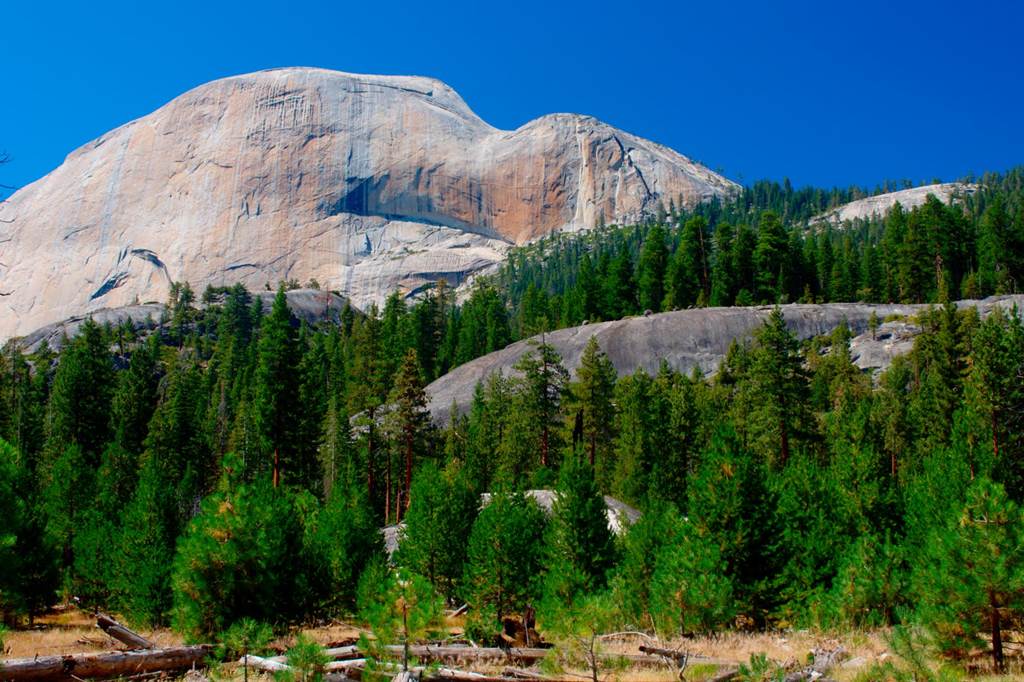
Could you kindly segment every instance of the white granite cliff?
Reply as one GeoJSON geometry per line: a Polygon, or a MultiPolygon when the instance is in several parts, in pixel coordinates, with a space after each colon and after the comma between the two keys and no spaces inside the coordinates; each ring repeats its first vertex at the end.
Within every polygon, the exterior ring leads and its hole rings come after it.
{"type": "Polygon", "coordinates": [[[456,285],[472,273],[500,261],[508,247],[558,230],[590,228],[602,218],[610,222],[635,220],[672,200],[692,203],[736,189],[731,182],[671,150],[583,116],[562,114],[541,117],[513,131],[497,130],[478,118],[450,87],[429,78],[357,75],[310,68],[287,68],[227,78],[192,89],[151,114],[120,127],[72,152],[61,166],[0,204],[0,340],[98,309],[165,301],[171,281],[189,281],[198,293],[207,285],[243,283],[255,291],[283,279],[316,280],[362,307],[381,300],[395,288],[409,292],[441,277],[456,285]]]}

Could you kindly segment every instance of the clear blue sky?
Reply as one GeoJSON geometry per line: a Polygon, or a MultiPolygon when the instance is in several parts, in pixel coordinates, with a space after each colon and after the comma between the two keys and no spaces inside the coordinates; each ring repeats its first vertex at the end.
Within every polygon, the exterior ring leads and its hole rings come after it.
{"type": "Polygon", "coordinates": [[[874,184],[886,178],[945,179],[1024,164],[1024,2],[717,2],[501,2],[445,3],[256,1],[232,3],[206,2],[6,2],[0,12],[0,55],[3,64],[0,145],[13,159],[0,170],[0,184],[24,184],[55,168],[69,151],[112,128],[149,112],[189,88],[215,78],[272,67],[302,65],[368,73],[429,75],[449,82],[484,120],[511,129],[551,111],[585,113],[672,147],[740,181],[789,177],[796,185],[874,184]]]}

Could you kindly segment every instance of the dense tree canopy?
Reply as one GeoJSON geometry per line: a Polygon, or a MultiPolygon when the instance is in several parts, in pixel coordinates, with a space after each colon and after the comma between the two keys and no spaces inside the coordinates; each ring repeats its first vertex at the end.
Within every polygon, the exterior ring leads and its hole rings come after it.
{"type": "MultiPolygon", "coordinates": [[[[445,285],[408,300],[395,294],[383,306],[309,326],[289,312],[284,285],[268,309],[241,286],[206,290],[198,303],[185,284],[175,287],[160,322],[141,334],[130,325],[102,327],[90,321],[56,353],[44,345],[27,355],[12,341],[0,353],[0,611],[14,622],[70,596],[145,624],[169,623],[191,639],[207,639],[254,619],[278,625],[351,613],[359,601],[356,584],[407,591],[434,614],[441,598],[470,604],[470,630],[493,637],[502,618],[564,613],[575,605],[598,622],[665,633],[692,634],[730,626],[865,626],[920,622],[950,657],[985,646],[1002,666],[1001,637],[1019,621],[1024,602],[1019,525],[1024,493],[1024,323],[1015,309],[979,315],[949,302],[957,296],[1018,291],[1022,275],[1022,174],[983,177],[976,191],[947,205],[936,201],[844,227],[805,229],[801,221],[855,192],[819,194],[758,183],[733,200],[688,211],[666,211],[662,222],[548,240],[515,252],[501,274],[474,284],[461,304],[445,285]],[[848,328],[801,343],[788,329],[778,306],[750,339],[737,339],[714,375],[684,374],[664,362],[658,371],[619,376],[596,340],[588,344],[573,376],[542,333],[557,326],[679,307],[796,300],[932,301],[935,305],[907,322],[920,328],[911,352],[877,375],[863,373],[853,362],[848,328]],[[541,335],[509,375],[484,376],[466,413],[436,425],[428,412],[427,384],[448,369],[535,331],[541,335]],[[643,512],[638,524],[611,532],[603,495],[613,495],[643,512]],[[397,572],[385,568],[383,526],[401,521],[397,572]],[[557,491],[550,515],[526,492],[538,487],[557,491]]],[[[367,613],[393,624],[390,605],[370,600],[367,613]]]]}

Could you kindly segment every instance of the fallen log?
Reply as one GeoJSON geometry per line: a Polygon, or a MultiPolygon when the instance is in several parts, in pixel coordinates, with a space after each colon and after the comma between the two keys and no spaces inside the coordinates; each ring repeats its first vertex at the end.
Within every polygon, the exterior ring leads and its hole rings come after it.
{"type": "MultiPolygon", "coordinates": [[[[246,655],[239,659],[237,663],[255,670],[270,672],[292,671],[292,666],[288,664],[284,657],[273,657],[269,658],[250,655],[246,655]]],[[[327,673],[338,673],[365,667],[366,663],[366,658],[358,658],[354,659],[329,661],[322,670],[327,673]]]]}
{"type": "MultiPolygon", "coordinates": [[[[358,647],[354,646],[345,646],[325,649],[323,653],[329,660],[346,660],[362,658],[363,654],[360,651],[358,647]]],[[[277,655],[279,656],[265,657],[262,660],[273,661],[283,663],[287,663],[287,655],[277,655]]]]}
{"type": "Polygon", "coordinates": [[[97,615],[97,626],[109,636],[123,643],[133,649],[155,649],[155,644],[143,636],[124,626],[114,619],[101,613],[97,615]]]}
{"type": "Polygon", "coordinates": [[[446,668],[441,668],[433,672],[424,671],[423,682],[439,682],[443,681],[456,682],[523,682],[529,680],[535,680],[539,682],[579,682],[575,679],[550,677],[537,674],[526,674],[516,670],[514,674],[503,673],[498,675],[457,670],[446,668]]]}
{"type": "MultiPolygon", "coordinates": [[[[544,648],[513,647],[507,648],[491,647],[412,645],[408,648],[410,656],[418,659],[440,661],[448,660],[455,661],[461,660],[470,661],[516,661],[528,664],[532,664],[545,658],[554,649],[544,648]]],[[[599,655],[599,659],[607,661],[624,661],[640,665],[661,665],[665,662],[647,655],[639,654],[620,654],[604,653],[599,655]]],[[[403,652],[402,645],[390,645],[382,648],[390,656],[400,656],[403,652]]],[[[702,662],[716,662],[712,659],[702,659],[702,662]]]]}
{"type": "MultiPolygon", "coordinates": [[[[451,646],[412,645],[408,648],[410,656],[420,659],[429,660],[471,660],[475,661],[490,660],[510,660],[532,663],[542,659],[549,653],[550,649],[534,648],[515,648],[451,646]]],[[[383,648],[390,655],[403,655],[403,649],[402,645],[390,645],[383,648]]]]}
{"type": "Polygon", "coordinates": [[[290,666],[284,661],[252,655],[245,655],[239,660],[239,664],[256,670],[260,670],[268,672],[276,672],[290,670],[290,666]]]}
{"type": "Polygon", "coordinates": [[[656,647],[641,645],[638,649],[643,653],[668,658],[676,663],[678,667],[685,667],[690,655],[686,651],[679,651],[656,647]]]}
{"type": "MultiPolygon", "coordinates": [[[[531,665],[545,658],[553,650],[544,648],[511,648],[440,645],[410,645],[408,653],[411,657],[425,661],[514,662],[531,665]]],[[[665,649],[650,647],[640,647],[646,655],[620,654],[600,654],[601,660],[622,660],[641,665],[657,665],[665,663],[664,659],[677,663],[684,654],[665,649]]],[[[326,670],[332,672],[360,668],[365,664],[364,655],[356,646],[327,649],[324,653],[336,663],[328,663],[326,670]]],[[[273,672],[289,669],[286,656],[260,657],[250,655],[240,660],[240,665],[248,661],[248,665],[255,669],[273,672]]],[[[404,647],[400,645],[388,645],[381,648],[379,653],[391,658],[404,656],[404,647]]],[[[691,661],[697,659],[703,662],[718,663],[715,659],[696,656],[690,656],[691,661]]],[[[506,674],[498,677],[510,679],[506,674]]],[[[481,680],[486,678],[473,677],[474,680],[481,680]]],[[[468,675],[478,675],[478,673],[464,673],[468,675]]]]}
{"type": "Polygon", "coordinates": [[[424,682],[450,681],[448,682],[523,682],[523,678],[503,675],[494,675],[455,670],[446,668],[441,668],[435,672],[424,677],[424,682]]]}
{"type": "Polygon", "coordinates": [[[19,682],[81,679],[99,679],[125,677],[154,672],[178,671],[202,665],[205,658],[213,649],[208,645],[156,649],[82,654],[16,659],[0,660],[0,682],[19,682]]]}
{"type": "Polygon", "coordinates": [[[512,668],[504,668],[501,673],[504,676],[522,682],[579,682],[579,676],[569,677],[555,677],[527,670],[512,668]]]}
{"type": "Polygon", "coordinates": [[[685,652],[651,646],[641,645],[638,649],[645,654],[667,658],[679,664],[696,662],[715,665],[730,665],[732,661],[685,652]]]}

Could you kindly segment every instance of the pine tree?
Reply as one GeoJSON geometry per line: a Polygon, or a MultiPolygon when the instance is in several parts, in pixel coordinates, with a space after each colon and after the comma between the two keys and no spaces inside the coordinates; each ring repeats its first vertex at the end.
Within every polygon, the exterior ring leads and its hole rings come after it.
{"type": "Polygon", "coordinates": [[[614,392],[617,376],[615,369],[608,357],[600,348],[596,336],[592,336],[584,349],[575,381],[569,385],[569,414],[574,418],[573,445],[579,444],[586,452],[591,466],[597,468],[598,452],[603,467],[607,467],[614,435],[615,410],[614,405],[614,392]]]}
{"type": "Polygon", "coordinates": [[[533,500],[521,493],[499,492],[492,496],[475,521],[469,537],[466,566],[461,591],[479,625],[495,633],[502,618],[513,613],[520,612],[539,598],[544,560],[544,539],[547,523],[544,513],[533,500]]]}
{"type": "Polygon", "coordinates": [[[104,479],[114,479],[110,488],[117,500],[125,500],[133,493],[138,473],[138,457],[142,452],[154,410],[157,403],[158,371],[157,362],[159,355],[158,337],[154,335],[132,352],[130,362],[126,371],[118,372],[111,407],[111,424],[113,431],[113,442],[104,451],[102,466],[104,479]]]}
{"type": "MultiPolygon", "coordinates": [[[[427,408],[427,400],[420,375],[420,368],[415,349],[409,349],[398,372],[390,398],[393,409],[387,416],[389,433],[404,466],[404,475],[393,501],[394,513],[393,518],[400,519],[409,507],[413,468],[416,460],[425,455],[429,448],[432,426],[427,408]]],[[[386,503],[386,518],[391,518],[390,505],[386,503]]],[[[390,500],[390,488],[386,497],[390,500]]],[[[390,464],[388,470],[390,479],[390,464]]]]}
{"type": "Polygon", "coordinates": [[[612,590],[623,614],[632,623],[653,628],[655,624],[651,609],[651,584],[655,572],[657,559],[664,547],[680,541],[678,535],[683,523],[679,513],[673,505],[657,501],[647,507],[637,522],[630,526],[622,542],[622,556],[610,580],[612,590]]]}
{"type": "Polygon", "coordinates": [[[179,347],[183,345],[188,328],[195,319],[196,313],[193,303],[195,302],[195,294],[188,282],[173,282],[170,287],[169,298],[164,313],[170,322],[168,331],[171,341],[179,347]]]}
{"type": "Polygon", "coordinates": [[[385,376],[393,376],[398,370],[404,356],[410,346],[411,337],[406,320],[408,311],[405,299],[396,289],[387,298],[381,312],[380,339],[382,354],[383,369],[385,376]]]}
{"type": "Polygon", "coordinates": [[[776,303],[786,293],[789,281],[788,262],[788,248],[789,240],[785,228],[775,213],[768,211],[761,214],[756,247],[752,256],[756,275],[757,300],[776,303]]]}
{"type": "Polygon", "coordinates": [[[14,447],[4,441],[0,441],[0,610],[5,614],[14,610],[20,596],[16,588],[16,575],[19,559],[14,550],[18,537],[23,531],[21,521],[26,512],[25,502],[18,494],[18,489],[23,483],[24,473],[20,466],[20,458],[14,447]]]}
{"type": "Polygon", "coordinates": [[[545,343],[541,343],[522,357],[515,365],[515,369],[522,374],[519,389],[523,398],[524,417],[540,453],[540,463],[542,467],[552,466],[552,453],[557,450],[557,426],[559,422],[568,380],[568,372],[563,365],[560,356],[553,347],[545,343]]]}
{"type": "Polygon", "coordinates": [[[967,400],[981,415],[990,434],[992,456],[995,467],[993,474],[996,479],[1004,484],[1014,500],[1024,499],[1024,393],[1024,323],[1016,311],[1008,315],[998,308],[975,330],[966,394],[967,400]]]}
{"type": "Polygon", "coordinates": [[[467,478],[475,485],[477,492],[483,492],[491,489],[492,480],[498,467],[497,454],[500,450],[508,419],[507,411],[502,406],[507,405],[509,381],[498,372],[487,378],[487,385],[479,382],[475,388],[467,425],[466,461],[465,465],[467,478]]]}
{"type": "Polygon", "coordinates": [[[688,489],[688,518],[702,537],[710,538],[720,548],[725,574],[731,578],[737,608],[756,622],[762,621],[774,602],[774,595],[768,585],[777,568],[767,550],[775,531],[772,514],[775,502],[766,486],[768,473],[741,445],[733,429],[724,424],[715,432],[692,474],[688,489]]]}
{"type": "Polygon", "coordinates": [[[121,549],[113,582],[125,615],[134,623],[147,626],[164,624],[171,607],[171,563],[167,559],[174,554],[176,540],[181,529],[175,487],[174,471],[151,454],[144,458],[137,490],[124,513],[123,534],[117,541],[121,549]]]}
{"type": "Polygon", "coordinates": [[[1022,519],[1019,507],[1008,498],[1003,487],[983,477],[976,480],[967,491],[966,502],[961,512],[933,534],[927,550],[927,561],[919,564],[918,585],[922,599],[921,617],[932,633],[940,649],[947,655],[963,658],[973,649],[986,645],[986,641],[977,633],[985,632],[990,636],[993,663],[997,671],[1004,671],[1003,632],[1022,613],[1024,588],[1024,537],[1021,532],[1022,519]]]}
{"type": "Polygon", "coordinates": [[[511,339],[508,315],[499,295],[493,287],[481,282],[474,286],[467,301],[462,305],[456,363],[462,364],[482,355],[505,347],[511,339]]]}
{"type": "Polygon", "coordinates": [[[49,379],[47,369],[49,365],[48,348],[45,341],[41,350],[30,364],[21,350],[19,344],[12,340],[7,342],[0,353],[0,436],[20,451],[26,460],[26,466],[30,469],[34,468],[35,458],[42,446],[45,417],[45,396],[49,379]]]}
{"type": "Polygon", "coordinates": [[[89,507],[95,484],[94,470],[89,464],[81,447],[76,444],[68,445],[43,471],[43,484],[41,498],[46,520],[47,533],[51,536],[59,551],[66,587],[70,586],[75,559],[74,549],[76,536],[83,525],[83,519],[89,507]]]}
{"type": "Polygon", "coordinates": [[[909,216],[899,254],[899,275],[898,279],[902,300],[908,302],[923,302],[931,300],[936,287],[934,274],[937,261],[929,243],[928,227],[924,222],[919,212],[915,210],[909,216]]]}
{"type": "Polygon", "coordinates": [[[173,361],[167,377],[162,397],[153,415],[145,444],[148,453],[159,460],[159,464],[166,474],[165,482],[173,488],[182,526],[197,505],[201,495],[211,487],[215,478],[208,445],[209,439],[203,429],[206,406],[202,372],[188,350],[183,350],[173,361]]]}
{"type": "Polygon", "coordinates": [[[655,381],[656,394],[653,403],[656,425],[654,447],[657,454],[653,459],[649,479],[648,497],[661,499],[682,506],[686,499],[688,475],[694,465],[701,438],[701,419],[697,402],[697,387],[700,380],[688,379],[673,371],[663,362],[655,381]]]}
{"type": "Polygon", "coordinates": [[[608,525],[606,504],[596,485],[593,469],[583,460],[573,456],[563,465],[552,511],[553,515],[548,540],[548,574],[545,590],[546,598],[562,604],[569,604],[582,594],[603,589],[618,557],[614,539],[608,525]]]}
{"type": "Polygon", "coordinates": [[[638,312],[637,286],[634,276],[634,268],[629,252],[623,248],[610,263],[607,277],[603,278],[605,284],[604,297],[604,319],[621,319],[638,312]]]}
{"type": "Polygon", "coordinates": [[[77,336],[62,351],[53,384],[48,411],[47,447],[51,457],[57,457],[72,443],[79,447],[87,465],[93,467],[97,464],[103,447],[110,438],[110,406],[114,383],[114,372],[112,359],[103,330],[89,318],[82,326],[77,336]]]}
{"type": "Polygon", "coordinates": [[[656,223],[648,232],[643,244],[637,266],[637,273],[639,301],[640,309],[658,312],[661,308],[662,302],[665,297],[665,278],[668,261],[668,253],[665,243],[666,236],[663,228],[656,223]]]}
{"type": "Polygon", "coordinates": [[[319,453],[320,468],[323,472],[323,481],[322,494],[324,499],[329,499],[335,486],[340,484],[343,488],[357,483],[362,470],[358,460],[355,445],[353,441],[348,413],[341,398],[333,394],[329,400],[323,424],[318,453],[319,453]]]}
{"type": "Polygon", "coordinates": [[[581,302],[583,320],[594,321],[601,319],[601,299],[600,282],[589,254],[585,253],[581,259],[576,284],[581,302]]]}
{"type": "Polygon", "coordinates": [[[217,492],[204,500],[200,511],[178,543],[172,574],[174,628],[188,639],[199,640],[226,630],[233,624],[245,618],[268,622],[281,622],[301,615],[312,596],[306,586],[307,556],[303,547],[304,531],[294,496],[284,487],[274,488],[266,474],[253,484],[239,484],[240,463],[234,456],[225,459],[225,472],[217,492]]]}
{"type": "Polygon", "coordinates": [[[356,415],[362,415],[358,419],[359,426],[365,427],[366,475],[365,481],[369,501],[374,504],[378,492],[376,478],[378,463],[379,438],[377,432],[377,418],[379,410],[387,395],[386,380],[380,342],[380,324],[372,305],[368,315],[357,320],[352,331],[353,357],[351,388],[349,395],[349,410],[356,415]]]}
{"type": "Polygon", "coordinates": [[[256,471],[272,471],[275,486],[288,476],[288,481],[311,488],[319,477],[315,475],[315,462],[302,461],[299,457],[299,446],[296,440],[296,427],[300,420],[297,367],[299,358],[292,314],[288,308],[285,290],[282,285],[278,290],[270,313],[261,323],[257,353],[258,360],[253,381],[253,416],[260,440],[262,460],[256,471]]]}
{"type": "Polygon", "coordinates": [[[741,392],[743,399],[737,402],[736,409],[744,412],[747,420],[747,435],[751,448],[768,462],[784,465],[788,460],[794,445],[810,438],[813,432],[813,421],[808,409],[808,379],[804,369],[798,341],[786,327],[781,309],[777,305],[755,334],[756,346],[752,352],[750,372],[741,392]]]}
{"type": "Polygon", "coordinates": [[[862,520],[855,505],[849,503],[852,491],[844,490],[837,479],[836,472],[820,464],[812,454],[797,451],[784,469],[769,478],[775,504],[772,526],[777,530],[769,539],[768,552],[771,562],[776,568],[769,589],[778,601],[773,616],[780,621],[793,624],[811,621],[812,608],[823,601],[826,587],[832,584],[839,572],[841,559],[860,531],[858,523],[862,520]]]}
{"type": "Polygon", "coordinates": [[[360,643],[372,652],[376,646],[398,643],[404,645],[403,670],[407,671],[410,663],[409,648],[412,642],[443,629],[443,602],[426,579],[403,567],[391,569],[384,569],[379,576],[372,574],[367,577],[378,578],[372,582],[364,581],[360,586],[360,617],[370,624],[375,639],[372,643],[364,637],[360,643]]]}
{"type": "Polygon", "coordinates": [[[351,612],[356,603],[356,588],[359,578],[367,567],[384,555],[384,542],[375,516],[362,487],[354,482],[347,485],[343,482],[334,486],[327,501],[312,518],[306,528],[306,548],[315,561],[311,562],[311,580],[316,612],[330,617],[351,612]]]}
{"type": "Polygon", "coordinates": [[[731,620],[733,613],[732,588],[730,580],[723,570],[724,565],[717,545],[710,539],[699,535],[689,523],[677,517],[677,528],[674,532],[675,541],[661,547],[656,559],[650,587],[651,612],[660,632],[675,634],[705,633],[719,629],[731,620]]]}
{"type": "Polygon", "coordinates": [[[459,592],[465,566],[467,549],[466,539],[470,533],[478,511],[479,499],[470,486],[457,471],[442,471],[429,462],[420,466],[413,481],[411,504],[405,517],[405,526],[402,532],[396,562],[425,577],[439,594],[452,601],[459,592]]]}
{"type": "Polygon", "coordinates": [[[16,615],[27,614],[31,623],[34,615],[53,604],[59,582],[57,554],[45,532],[32,492],[32,482],[24,457],[11,445],[0,438],[0,618],[8,623],[16,615]]]}
{"type": "Polygon", "coordinates": [[[701,216],[693,216],[683,226],[683,235],[669,265],[669,272],[666,284],[666,307],[671,309],[686,308],[699,301],[707,303],[711,295],[711,273],[709,269],[709,251],[707,241],[708,221],[701,216]]]}
{"type": "Polygon", "coordinates": [[[735,280],[735,300],[730,302],[736,305],[750,305],[743,300],[754,297],[755,287],[755,263],[754,256],[758,242],[758,238],[752,230],[745,224],[740,224],[737,228],[736,237],[732,244],[732,258],[735,280]]]}
{"type": "Polygon", "coordinates": [[[591,682],[607,679],[603,672],[613,673],[622,667],[622,662],[606,654],[602,637],[617,625],[619,612],[611,594],[607,592],[582,595],[568,605],[544,602],[541,614],[544,637],[555,644],[555,648],[545,657],[545,663],[589,670],[591,682]],[[558,661],[547,662],[549,657],[558,661]]]}
{"type": "Polygon", "coordinates": [[[303,324],[300,328],[298,344],[300,356],[297,369],[299,377],[298,402],[303,408],[297,411],[295,429],[296,439],[295,450],[297,460],[305,464],[304,485],[311,491],[321,492],[324,475],[319,454],[319,443],[334,384],[338,380],[331,376],[331,362],[328,356],[328,335],[318,332],[303,324]]]}
{"type": "Polygon", "coordinates": [[[521,316],[520,335],[526,337],[552,330],[555,326],[549,318],[549,299],[546,292],[539,289],[531,282],[528,286],[521,305],[520,316],[521,316]]]}
{"type": "Polygon", "coordinates": [[[710,298],[710,306],[726,306],[731,305],[735,298],[736,290],[735,282],[737,277],[733,257],[732,249],[735,232],[731,224],[724,222],[719,222],[715,229],[714,248],[714,263],[711,276],[712,286],[710,298]]]}
{"type": "Polygon", "coordinates": [[[816,242],[817,251],[816,256],[816,278],[817,288],[820,293],[820,298],[825,301],[836,301],[836,293],[832,290],[833,282],[832,275],[836,260],[833,243],[834,237],[830,226],[819,233],[816,242]]]}
{"type": "Polygon", "coordinates": [[[121,540],[119,520],[100,506],[83,509],[77,516],[72,541],[73,565],[68,578],[67,589],[85,606],[94,608],[110,603],[117,574],[117,555],[121,540]]]}
{"type": "Polygon", "coordinates": [[[666,440],[664,431],[667,426],[666,411],[658,388],[648,374],[641,369],[635,373],[619,380],[615,389],[615,401],[618,420],[614,445],[614,469],[608,472],[599,469],[602,479],[612,478],[610,488],[619,498],[632,503],[639,503],[646,497],[648,490],[656,488],[650,479],[656,453],[661,453],[666,440]]]}
{"type": "Polygon", "coordinates": [[[882,266],[884,270],[884,292],[880,299],[887,302],[899,300],[905,300],[902,288],[902,277],[903,243],[905,238],[906,220],[905,213],[900,203],[896,202],[886,215],[883,233],[880,247],[882,252],[882,266]]]}
{"type": "Polygon", "coordinates": [[[836,576],[827,603],[832,621],[827,624],[859,628],[885,627],[896,624],[897,610],[907,605],[908,572],[906,551],[890,533],[881,538],[873,535],[861,535],[849,549],[836,576]]]}

